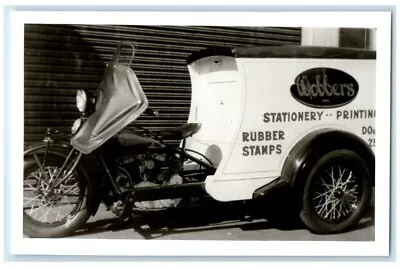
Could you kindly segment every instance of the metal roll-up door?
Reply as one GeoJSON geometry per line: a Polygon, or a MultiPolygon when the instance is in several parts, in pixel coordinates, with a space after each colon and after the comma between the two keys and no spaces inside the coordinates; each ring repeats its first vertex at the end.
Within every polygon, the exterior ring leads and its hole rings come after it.
{"type": "MultiPolygon", "coordinates": [[[[101,81],[105,66],[118,42],[123,41],[135,42],[137,46],[136,54],[132,65],[149,100],[151,108],[159,110],[159,117],[141,116],[136,124],[154,131],[167,130],[186,122],[189,113],[191,94],[190,80],[185,59],[193,52],[209,47],[227,47],[261,45],[301,45],[301,28],[233,27],[211,27],[153,26],[85,25],[49,25],[27,24],[25,28],[24,47],[24,72],[24,104],[25,145],[42,140],[46,127],[53,127],[68,133],[73,122],[79,115],[75,105],[75,95],[77,89],[95,90],[101,81]]],[[[176,139],[169,142],[177,144],[176,139]]]]}

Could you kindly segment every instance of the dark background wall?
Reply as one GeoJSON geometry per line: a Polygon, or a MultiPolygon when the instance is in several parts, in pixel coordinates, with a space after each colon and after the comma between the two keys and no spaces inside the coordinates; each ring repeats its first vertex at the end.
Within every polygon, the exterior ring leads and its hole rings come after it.
{"type": "MultiPolygon", "coordinates": [[[[25,144],[40,141],[43,137],[46,127],[51,126],[69,132],[73,122],[79,115],[75,105],[75,94],[78,89],[95,90],[101,81],[105,66],[119,41],[137,42],[136,54],[132,65],[150,102],[150,107],[159,110],[160,116],[156,118],[144,115],[139,118],[137,124],[155,131],[169,129],[187,121],[190,106],[191,90],[189,74],[186,65],[186,58],[193,52],[208,47],[226,47],[260,45],[301,45],[301,28],[221,27],[140,26],[94,25],[39,25],[25,24],[24,63],[25,72],[24,81],[24,106],[25,144]]],[[[169,142],[178,143],[173,140],[169,142]]]]}

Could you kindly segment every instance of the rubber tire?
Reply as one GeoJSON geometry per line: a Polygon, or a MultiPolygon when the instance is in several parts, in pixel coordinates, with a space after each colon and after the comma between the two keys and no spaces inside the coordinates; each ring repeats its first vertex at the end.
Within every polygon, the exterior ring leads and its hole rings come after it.
{"type": "MultiPolygon", "coordinates": [[[[80,227],[85,224],[89,217],[90,217],[90,213],[86,205],[90,194],[88,194],[88,181],[87,177],[85,173],[78,169],[78,175],[79,179],[85,179],[82,181],[85,185],[85,196],[83,197],[81,206],[79,210],[63,224],[56,227],[47,227],[37,223],[29,216],[23,211],[23,233],[27,236],[33,238],[54,238],[67,236],[73,233],[80,227]]],[[[29,158],[24,160],[24,178],[32,171],[38,168],[36,163],[33,159],[29,158]]],[[[62,165],[65,159],[59,155],[52,155],[48,157],[48,162],[54,165],[62,165]]]]}
{"type": "Polygon", "coordinates": [[[335,150],[326,154],[317,161],[307,178],[304,189],[303,196],[303,203],[300,215],[301,219],[310,231],[317,234],[334,234],[348,231],[355,227],[365,212],[369,205],[372,191],[372,181],[369,169],[365,162],[359,155],[352,151],[348,150],[335,150]],[[332,160],[344,160],[352,166],[353,166],[353,171],[362,177],[362,183],[363,193],[357,209],[344,221],[337,223],[329,223],[321,219],[318,214],[314,210],[312,204],[310,203],[311,191],[310,186],[312,181],[318,173],[320,168],[332,160]]]}

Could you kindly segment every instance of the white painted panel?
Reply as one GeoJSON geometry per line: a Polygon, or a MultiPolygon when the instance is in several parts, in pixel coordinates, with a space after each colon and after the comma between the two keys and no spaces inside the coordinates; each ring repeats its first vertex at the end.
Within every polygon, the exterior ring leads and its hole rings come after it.
{"type": "Polygon", "coordinates": [[[213,155],[213,151],[208,149],[212,146],[218,148],[218,154],[222,154],[222,158],[226,158],[230,147],[235,137],[235,132],[241,117],[241,107],[243,102],[241,98],[243,87],[237,70],[236,61],[233,57],[214,56],[212,57],[204,58],[192,64],[189,67],[192,83],[192,101],[189,122],[196,122],[202,124],[201,130],[194,136],[187,140],[187,148],[195,150],[200,153],[205,154],[212,159],[219,159],[212,163],[219,164],[221,157],[213,155]]]}
{"type": "MultiPolygon", "coordinates": [[[[351,132],[361,137],[373,147],[374,132],[366,130],[375,128],[375,60],[314,59],[237,59],[239,71],[245,82],[241,91],[246,93],[244,106],[243,117],[235,134],[236,138],[229,148],[228,157],[224,157],[215,175],[207,177],[206,184],[207,191],[215,198],[223,201],[250,199],[253,193],[260,186],[261,181],[268,183],[280,175],[282,166],[288,154],[295,144],[308,134],[322,128],[334,128],[351,132]],[[359,90],[353,101],[341,107],[317,108],[304,105],[295,99],[292,95],[290,89],[298,75],[312,68],[328,68],[340,70],[353,77],[358,84],[359,90]],[[257,140],[243,140],[243,133],[249,133],[255,131],[257,140]],[[234,194],[225,188],[235,188],[234,194]],[[357,112],[359,117],[354,117],[357,112]],[[258,153],[256,147],[260,148],[258,153]]],[[[328,77],[328,82],[332,86],[341,82],[328,77]]],[[[221,120],[220,131],[224,130],[224,124],[221,120]]],[[[218,123],[213,125],[218,128],[218,123]]]]}
{"type": "Polygon", "coordinates": [[[375,101],[374,97],[375,91],[375,65],[374,61],[362,60],[290,59],[246,59],[238,61],[243,64],[247,83],[247,90],[246,107],[242,125],[234,146],[233,152],[224,173],[231,174],[235,173],[266,172],[279,173],[285,159],[290,150],[302,137],[311,132],[321,128],[331,127],[345,130],[355,133],[368,141],[373,135],[362,135],[363,127],[374,127],[374,118],[366,118],[350,119],[351,112],[360,110],[375,111],[375,101]],[[290,89],[299,74],[309,69],[327,67],[341,70],[354,77],[359,86],[359,91],[356,97],[350,104],[337,108],[313,108],[302,104],[292,97],[290,89]],[[248,133],[255,135],[257,140],[244,142],[243,135],[248,133]],[[347,114],[348,120],[343,116],[347,114]]]}

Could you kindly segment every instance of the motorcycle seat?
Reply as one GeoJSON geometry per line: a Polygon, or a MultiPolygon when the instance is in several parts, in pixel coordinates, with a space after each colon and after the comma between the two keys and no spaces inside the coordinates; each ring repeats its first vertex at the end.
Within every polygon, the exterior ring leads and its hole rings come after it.
{"type": "Polygon", "coordinates": [[[159,135],[164,138],[181,139],[187,138],[197,133],[201,128],[201,124],[197,123],[187,123],[181,125],[170,131],[163,131],[159,132],[159,135]]]}

